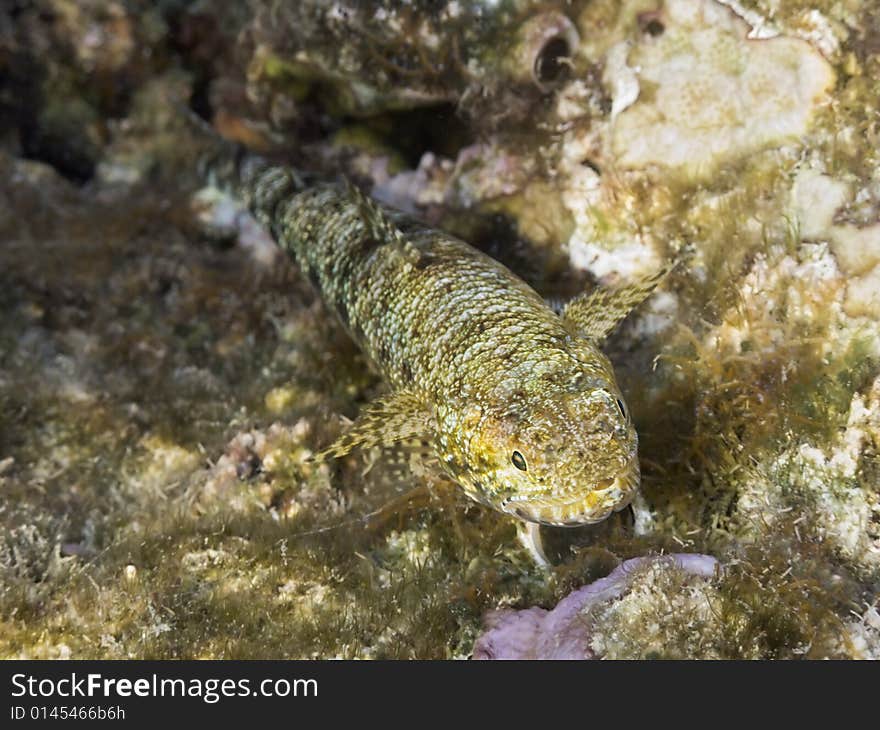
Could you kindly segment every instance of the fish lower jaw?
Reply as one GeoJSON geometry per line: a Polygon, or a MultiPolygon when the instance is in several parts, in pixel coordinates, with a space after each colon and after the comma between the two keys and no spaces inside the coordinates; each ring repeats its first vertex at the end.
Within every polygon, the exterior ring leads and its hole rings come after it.
{"type": "Polygon", "coordinates": [[[616,478],[602,481],[594,488],[575,499],[567,498],[564,494],[557,497],[545,496],[537,499],[520,502],[510,511],[513,515],[526,521],[550,526],[565,527],[574,527],[598,523],[606,519],[614,512],[622,510],[631,502],[637,491],[639,483],[638,472],[622,474],[616,478]]]}

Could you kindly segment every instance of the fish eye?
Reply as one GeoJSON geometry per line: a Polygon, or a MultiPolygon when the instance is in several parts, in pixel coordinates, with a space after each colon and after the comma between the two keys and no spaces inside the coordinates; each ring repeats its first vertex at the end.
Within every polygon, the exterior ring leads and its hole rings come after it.
{"type": "Polygon", "coordinates": [[[619,410],[623,418],[627,418],[627,413],[624,405],[621,399],[617,398],[616,402],[619,410]]]}
{"type": "Polygon", "coordinates": [[[511,460],[514,466],[518,469],[522,471],[527,471],[527,466],[524,456],[518,451],[516,450],[512,452],[511,460]]]}

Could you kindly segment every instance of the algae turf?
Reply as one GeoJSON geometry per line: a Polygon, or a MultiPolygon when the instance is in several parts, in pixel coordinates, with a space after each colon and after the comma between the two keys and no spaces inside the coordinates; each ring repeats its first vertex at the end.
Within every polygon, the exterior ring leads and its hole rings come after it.
{"type": "Polygon", "coordinates": [[[858,594],[851,576],[830,569],[823,559],[814,560],[814,551],[808,547],[792,562],[791,544],[782,539],[745,552],[725,568],[721,576],[709,582],[696,582],[680,570],[644,570],[634,577],[631,589],[618,601],[591,610],[592,649],[605,658],[644,659],[757,659],[846,658],[858,655],[843,615],[854,608],[851,597],[858,594]]]}

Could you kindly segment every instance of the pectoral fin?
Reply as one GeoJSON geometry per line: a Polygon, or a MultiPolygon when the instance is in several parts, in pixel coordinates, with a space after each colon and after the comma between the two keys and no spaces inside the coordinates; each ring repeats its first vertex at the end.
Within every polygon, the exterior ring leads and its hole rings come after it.
{"type": "Polygon", "coordinates": [[[527,522],[517,522],[517,536],[520,542],[527,551],[538,567],[546,570],[551,568],[552,564],[546,556],[540,531],[540,525],[535,523],[527,522]]]}
{"type": "Polygon", "coordinates": [[[603,341],[617,325],[637,306],[647,299],[659,284],[676,265],[677,261],[663,267],[658,271],[630,285],[614,289],[599,289],[579,295],[570,301],[563,309],[562,317],[585,338],[595,342],[603,341]]]}
{"type": "Polygon", "coordinates": [[[417,396],[409,391],[403,390],[375,400],[363,409],[353,424],[328,447],[317,454],[314,458],[318,461],[341,457],[356,448],[388,447],[401,442],[416,440],[432,441],[434,433],[432,414],[417,396]]]}

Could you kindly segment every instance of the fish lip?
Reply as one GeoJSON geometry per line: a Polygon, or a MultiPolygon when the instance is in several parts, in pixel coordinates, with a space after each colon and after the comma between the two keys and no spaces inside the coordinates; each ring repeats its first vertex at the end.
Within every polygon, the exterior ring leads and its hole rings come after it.
{"type": "Polygon", "coordinates": [[[560,504],[564,506],[573,505],[586,500],[586,495],[608,493],[617,490],[621,496],[610,505],[591,511],[583,511],[570,517],[562,518],[555,518],[547,514],[553,510],[552,506],[535,504],[542,498],[520,501],[518,507],[538,507],[533,513],[527,516],[512,510],[514,516],[525,521],[555,527],[576,527],[594,524],[604,521],[613,513],[623,510],[630,504],[638,491],[640,480],[640,471],[637,455],[634,455],[614,478],[602,480],[576,499],[565,501],[560,500],[560,504]]]}

